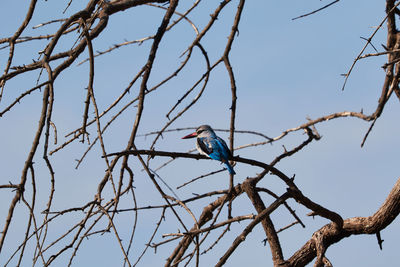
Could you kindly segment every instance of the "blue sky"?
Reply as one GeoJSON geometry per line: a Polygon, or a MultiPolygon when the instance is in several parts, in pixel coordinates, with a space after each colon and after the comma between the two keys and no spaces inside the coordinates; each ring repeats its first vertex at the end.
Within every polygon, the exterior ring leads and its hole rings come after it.
{"type": "MultiPolygon", "coordinates": [[[[314,15],[298,20],[291,19],[318,8],[329,2],[313,1],[247,1],[239,27],[239,32],[230,54],[238,89],[236,129],[259,131],[273,138],[287,129],[301,125],[310,117],[314,119],[334,112],[363,110],[367,115],[375,110],[384,78],[383,57],[364,59],[357,64],[344,91],[342,73],[346,73],[365,42],[359,37],[369,37],[385,16],[384,3],[376,1],[342,1],[314,15]]],[[[292,157],[281,162],[276,166],[289,176],[296,175],[296,183],[306,196],[347,218],[372,215],[386,198],[398,175],[397,149],[399,145],[398,100],[392,97],[363,148],[359,146],[370,124],[353,118],[344,118],[318,124],[317,129],[323,137],[292,157]]],[[[60,210],[81,205],[92,200],[106,168],[99,145],[91,151],[79,169],[75,170],[76,161],[88,146],[77,142],[50,157],[56,172],[56,195],[52,209],[60,210]]],[[[1,184],[18,181],[37,126],[42,97],[41,93],[35,92],[0,119],[0,148],[0,165],[3,169],[1,184]]],[[[95,77],[95,92],[100,110],[104,110],[121,92],[145,62],[151,42],[124,47],[112,53],[96,58],[95,77]]],[[[399,223],[396,219],[382,234],[383,250],[379,250],[375,236],[353,236],[329,248],[326,255],[335,266],[389,266],[397,262],[397,241],[400,236],[399,223]]],[[[229,128],[230,112],[230,87],[227,72],[221,64],[211,75],[209,83],[202,98],[169,128],[193,127],[206,123],[216,128],[229,128]]],[[[54,121],[57,125],[59,144],[66,140],[63,136],[81,125],[88,75],[88,63],[72,68],[61,75],[56,83],[54,121]]],[[[205,64],[198,50],[194,50],[193,59],[177,78],[159,90],[147,96],[142,122],[139,128],[141,134],[161,129],[168,121],[165,115],[177,100],[204,72],[205,64]]],[[[113,15],[103,35],[93,42],[94,50],[104,50],[117,43],[142,38],[155,33],[164,12],[150,7],[141,7],[113,15]]],[[[156,85],[184,60],[178,57],[193,40],[195,33],[189,24],[183,23],[164,36],[149,82],[150,86],[156,85]]],[[[113,234],[89,237],[81,247],[73,266],[118,266],[123,257],[113,234]]],[[[262,245],[263,231],[258,226],[229,260],[226,266],[272,266],[269,248],[262,245]]],[[[160,170],[159,174],[173,188],[196,176],[221,168],[217,162],[180,159],[160,170]]],[[[305,230],[297,225],[280,234],[284,255],[288,257],[310,238],[312,233],[328,222],[324,219],[306,217],[309,210],[289,201],[306,225],[305,230]]],[[[232,1],[221,14],[212,31],[201,43],[214,63],[221,55],[231,28],[237,1],[232,1]]],[[[58,24],[33,30],[32,26],[55,18],[66,17],[86,4],[75,0],[65,15],[61,14],[68,1],[39,1],[37,11],[23,36],[55,31],[58,24]]],[[[125,149],[137,108],[131,107],[118,119],[104,136],[107,153],[125,149]]],[[[237,151],[238,155],[263,161],[268,163],[283,151],[282,145],[290,149],[307,138],[300,132],[294,132],[275,144],[237,151]]],[[[0,10],[1,38],[12,35],[24,18],[28,1],[6,0],[0,10]]],[[[139,207],[163,203],[136,160],[129,163],[135,171],[136,195],[139,207]]],[[[181,199],[196,193],[226,189],[229,185],[228,176],[222,172],[176,191],[181,199]]],[[[26,207],[19,203],[0,263],[4,262],[15,249],[25,231],[26,207]]],[[[37,79],[38,71],[7,83],[4,98],[0,105],[1,111],[20,94],[32,86],[37,79]]],[[[36,175],[40,194],[37,205],[37,217],[47,202],[49,174],[42,160],[42,147],[35,158],[36,175]]],[[[159,215],[159,211],[140,212],[138,219],[140,230],[136,233],[134,245],[141,248],[147,242],[159,215]]],[[[188,132],[166,133],[157,144],[156,149],[170,151],[185,151],[194,148],[194,141],[179,139],[188,132]]],[[[212,266],[247,223],[233,224],[231,234],[211,252],[204,255],[201,266],[212,266]]],[[[31,62],[47,42],[37,41],[28,46],[17,45],[15,65],[31,62]]],[[[140,266],[162,266],[176,242],[146,253],[140,266]]],[[[218,3],[201,2],[197,10],[189,18],[202,30],[218,3]]],[[[71,214],[51,224],[48,241],[56,239],[83,214],[71,214]]],[[[128,241],[134,213],[122,213],[115,222],[124,241],[128,241]]],[[[154,242],[163,241],[161,234],[176,232],[178,225],[172,213],[166,212],[167,223],[163,224],[154,242]]],[[[3,188],[0,192],[0,218],[5,218],[13,193],[3,188]]],[[[237,183],[257,173],[259,169],[238,164],[235,168],[237,183]]],[[[234,215],[256,213],[247,199],[242,196],[234,207],[234,215]]],[[[277,228],[287,225],[294,219],[281,207],[273,216],[277,228]]],[[[272,175],[259,185],[284,193],[285,186],[272,175]]],[[[261,141],[256,136],[237,134],[235,146],[261,141]]],[[[386,40],[384,27],[372,41],[380,51],[386,40]]],[[[77,35],[65,38],[55,50],[59,51],[71,47],[77,35]]],[[[148,148],[154,139],[150,137],[137,137],[137,148],[148,148]]],[[[189,206],[197,216],[211,199],[189,206]]],[[[0,68],[4,69],[9,50],[0,51],[0,68]]],[[[55,266],[62,266],[71,256],[72,250],[58,259],[55,266]]],[[[154,169],[166,160],[156,158],[151,165],[154,169]]],[[[131,199],[124,198],[122,207],[132,207],[131,199]]],[[[192,225],[191,218],[180,210],[187,225],[192,225]]],[[[135,85],[128,100],[135,98],[139,86],[135,85]]],[[[184,11],[190,1],[178,5],[178,11],[184,11]]],[[[197,93],[198,89],[183,104],[188,104],[197,93]]],[[[137,258],[139,250],[133,250],[132,260],[137,258]]],[[[96,129],[91,127],[91,139],[96,135],[96,129]]],[[[110,198],[112,191],[108,188],[105,195],[110,198]]],[[[228,133],[219,133],[227,141],[228,133]]],[[[78,62],[86,58],[85,51],[78,62]]],[[[369,46],[365,53],[374,52],[369,46]]],[[[31,265],[27,256],[24,264],[31,265]]],[[[219,235],[212,233],[211,241],[219,235]]]]}

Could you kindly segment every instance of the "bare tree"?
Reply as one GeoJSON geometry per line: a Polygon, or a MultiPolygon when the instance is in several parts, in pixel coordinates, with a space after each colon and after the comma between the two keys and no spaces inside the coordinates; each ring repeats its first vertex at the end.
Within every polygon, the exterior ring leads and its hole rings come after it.
{"type": "MultiPolygon", "coordinates": [[[[78,262],[84,246],[96,246],[94,239],[106,239],[119,247],[125,266],[140,265],[144,255],[165,247],[170,252],[164,266],[189,265],[201,266],[204,253],[214,253],[219,259],[214,265],[223,266],[256,227],[262,228],[265,240],[269,246],[274,266],[304,266],[313,261],[315,266],[332,266],[325,254],[329,247],[352,235],[377,235],[378,245],[383,246],[380,232],[393,222],[400,212],[400,179],[395,183],[390,193],[379,209],[368,217],[343,218],[339,213],[316,202],[306,195],[296,183],[294,177],[277,167],[278,163],[288,159],[321,138],[315,126],[338,118],[351,117],[371,123],[362,143],[364,144],[391,96],[400,98],[399,80],[400,74],[400,34],[396,27],[396,16],[400,16],[399,1],[386,1],[386,15],[369,37],[345,76],[343,90],[355,66],[362,58],[379,56],[387,58],[381,94],[374,112],[340,111],[292,127],[274,138],[253,130],[236,130],[238,89],[235,67],[230,60],[245,8],[245,0],[212,2],[195,1],[190,3],[176,0],[90,0],[85,5],[67,0],[61,16],[32,27],[32,17],[49,4],[31,0],[24,19],[12,36],[0,39],[1,50],[6,52],[0,82],[1,120],[12,119],[26,105],[35,105],[37,113],[29,114],[37,119],[36,131],[24,131],[24,142],[30,141],[29,153],[17,155],[22,159],[12,171],[19,174],[8,182],[3,179],[0,188],[9,202],[2,203],[9,208],[0,215],[3,220],[0,242],[1,263],[7,266],[25,263],[48,266],[60,264],[70,266],[78,262]],[[221,72],[220,68],[224,70],[230,89],[230,129],[215,129],[220,132],[229,132],[229,146],[235,155],[231,159],[239,170],[243,166],[255,166],[238,178],[231,174],[224,190],[209,189],[209,191],[180,199],[169,186],[161,171],[172,164],[183,165],[186,159],[204,161],[207,157],[192,152],[180,152],[175,149],[158,149],[163,136],[195,128],[193,124],[185,128],[176,128],[175,123],[185,120],[185,116],[199,101],[207,96],[206,90],[221,72]],[[293,254],[285,257],[282,251],[285,245],[277,234],[296,225],[305,226],[301,214],[296,213],[293,204],[311,210],[309,215],[322,217],[330,221],[320,229],[313,229],[313,236],[293,254]],[[66,169],[63,165],[71,147],[80,150],[84,144],[85,150],[75,165],[82,180],[88,179],[88,173],[81,170],[86,161],[94,161],[97,167],[91,171],[85,199],[74,199],[74,193],[58,186],[66,169]],[[141,24],[151,33],[142,37],[113,44],[107,48],[103,36],[110,35],[110,23],[121,23],[119,27],[130,27],[126,17],[135,17],[136,12],[152,12],[149,20],[141,24]],[[291,134],[298,134],[303,140],[279,154],[269,162],[262,158],[249,158],[236,155],[242,149],[255,149],[284,140],[291,134]],[[107,77],[101,77],[102,69],[113,69],[110,65],[104,66],[103,57],[114,57],[126,47],[132,48],[132,58],[127,77],[120,77],[114,72],[107,77]],[[210,51],[202,44],[209,41],[220,17],[231,16],[226,39],[215,39],[224,48],[219,51],[210,51]],[[164,116],[169,120],[158,120],[154,130],[145,134],[148,144],[144,145],[139,129],[147,119],[144,113],[145,108],[164,116]],[[383,52],[365,53],[378,31],[384,31],[386,26],[387,41],[383,52]],[[279,229],[272,215],[285,210],[294,218],[286,226],[279,229]],[[235,138],[239,135],[258,136],[263,141],[235,146],[235,138]],[[170,109],[165,113],[146,98],[161,96],[170,109]],[[268,174],[282,182],[283,191],[269,188],[265,181],[268,174]],[[205,8],[211,17],[201,18],[201,26],[197,26],[191,15],[205,8]],[[146,243],[139,243],[135,237],[151,224],[146,243]],[[101,91],[98,81],[113,80],[108,92],[101,91]],[[74,72],[84,70],[87,81],[74,81],[74,72]],[[242,198],[247,200],[246,212],[236,211],[242,198]],[[56,204],[63,193],[71,195],[68,203],[56,204]],[[63,96],[70,95],[68,109],[62,109],[63,96]],[[227,249],[218,249],[218,242],[232,242],[227,249]],[[197,79],[185,80],[186,71],[192,71],[197,79]],[[174,61],[156,61],[170,53],[174,61]],[[163,78],[151,79],[153,73],[158,71],[163,78]],[[129,12],[123,21],[111,21],[129,12]],[[183,41],[178,46],[176,42],[178,34],[183,41]],[[20,48],[26,48],[29,56],[25,56],[20,48]],[[60,128],[58,121],[69,121],[60,128]],[[163,90],[170,90],[166,98],[163,90]],[[171,42],[171,47],[161,50],[171,42]],[[177,232],[166,232],[175,228],[177,232]],[[118,121],[124,116],[123,124],[118,121]],[[185,85],[177,89],[179,83],[185,85]]],[[[221,169],[197,176],[177,188],[181,188],[200,179],[217,175],[225,170],[221,169]]],[[[336,4],[335,0],[316,10],[295,18],[302,19],[336,4]]],[[[3,142],[11,140],[16,132],[2,128],[3,142]]],[[[4,155],[10,152],[1,150],[4,155]]]]}

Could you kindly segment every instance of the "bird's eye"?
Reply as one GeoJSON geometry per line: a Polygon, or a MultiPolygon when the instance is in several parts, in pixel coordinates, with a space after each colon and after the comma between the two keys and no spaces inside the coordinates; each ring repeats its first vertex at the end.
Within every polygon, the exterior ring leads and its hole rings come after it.
{"type": "Polygon", "coordinates": [[[204,130],[198,130],[197,133],[198,134],[202,133],[204,130]]]}

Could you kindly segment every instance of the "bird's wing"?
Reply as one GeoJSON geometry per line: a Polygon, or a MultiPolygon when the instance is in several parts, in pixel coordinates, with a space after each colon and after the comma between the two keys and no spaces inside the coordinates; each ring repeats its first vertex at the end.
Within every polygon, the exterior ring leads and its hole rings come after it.
{"type": "Polygon", "coordinates": [[[205,154],[209,155],[213,152],[213,148],[208,144],[210,143],[208,143],[206,138],[197,138],[197,144],[198,146],[205,154]]]}
{"type": "Polygon", "coordinates": [[[219,144],[223,150],[225,155],[225,152],[228,159],[232,158],[232,153],[228,147],[225,141],[219,137],[217,136],[216,138],[219,144]]]}

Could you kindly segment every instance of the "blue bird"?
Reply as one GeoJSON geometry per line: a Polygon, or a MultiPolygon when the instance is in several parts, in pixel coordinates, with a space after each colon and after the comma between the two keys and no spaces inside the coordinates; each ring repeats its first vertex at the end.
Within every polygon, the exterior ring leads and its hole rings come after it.
{"type": "Polygon", "coordinates": [[[206,155],[212,159],[220,161],[225,164],[230,174],[236,174],[232,166],[230,164],[228,160],[232,158],[232,154],[224,140],[217,136],[213,130],[209,125],[203,125],[198,127],[195,132],[185,136],[181,139],[185,139],[197,137],[196,147],[200,154],[206,155]]]}

